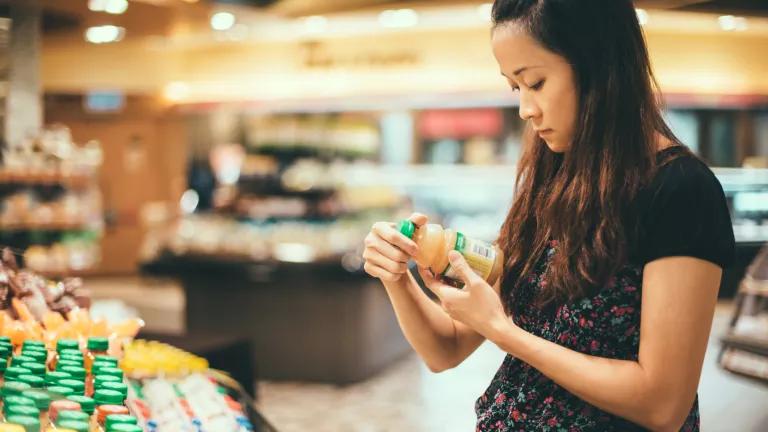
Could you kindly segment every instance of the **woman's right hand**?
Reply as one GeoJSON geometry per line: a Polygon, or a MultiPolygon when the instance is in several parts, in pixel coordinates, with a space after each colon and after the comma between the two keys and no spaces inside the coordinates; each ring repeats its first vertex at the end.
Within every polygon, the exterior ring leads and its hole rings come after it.
{"type": "MultiPolygon", "coordinates": [[[[364,240],[365,248],[362,256],[365,261],[364,270],[370,275],[386,282],[395,282],[400,280],[403,275],[407,273],[408,269],[407,263],[418,251],[417,244],[399,232],[396,224],[389,222],[376,222],[364,240]]],[[[427,223],[427,216],[419,213],[414,213],[408,219],[416,225],[420,226],[427,223]]]]}

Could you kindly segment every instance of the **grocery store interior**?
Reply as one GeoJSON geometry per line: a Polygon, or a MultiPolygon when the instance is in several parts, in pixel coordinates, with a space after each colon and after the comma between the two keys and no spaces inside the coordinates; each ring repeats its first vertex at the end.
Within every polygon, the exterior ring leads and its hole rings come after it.
{"type": "MultiPolygon", "coordinates": [[[[487,341],[458,368],[435,374],[428,369],[404,339],[382,283],[363,272],[363,239],[375,221],[396,221],[418,210],[434,221],[484,240],[494,240],[512,201],[523,128],[517,97],[500,74],[489,45],[491,3],[459,0],[0,0],[0,120],[2,160],[0,167],[0,331],[20,356],[35,350],[30,339],[42,339],[60,363],[66,354],[57,340],[79,340],[87,370],[85,396],[107,400],[89,356],[106,336],[129,385],[123,403],[141,430],[334,431],[469,431],[475,427],[474,403],[495,374],[506,353],[487,341]],[[218,430],[200,412],[221,408],[218,430]]],[[[768,138],[768,2],[761,0],[636,0],[635,4],[665,105],[664,116],[677,136],[711,167],[725,190],[737,243],[735,263],[724,271],[699,391],[702,428],[707,431],[768,431],[768,138]]]]}

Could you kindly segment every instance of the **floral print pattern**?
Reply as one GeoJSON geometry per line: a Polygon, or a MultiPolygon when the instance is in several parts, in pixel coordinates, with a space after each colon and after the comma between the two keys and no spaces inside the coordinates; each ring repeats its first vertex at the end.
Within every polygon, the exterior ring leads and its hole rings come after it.
{"type": "MultiPolygon", "coordinates": [[[[639,344],[642,268],[636,265],[625,265],[596,296],[568,303],[549,311],[530,306],[541,288],[547,283],[543,275],[556,249],[556,242],[551,242],[530,276],[509,301],[515,323],[525,331],[576,351],[595,356],[627,360],[637,360],[639,344]]],[[[476,402],[477,432],[504,431],[586,432],[641,431],[646,429],[629,421],[606,412],[586,402],[563,388],[531,366],[508,354],[486,391],[476,402]]],[[[681,431],[686,432],[699,431],[699,414],[697,396],[681,431]]]]}

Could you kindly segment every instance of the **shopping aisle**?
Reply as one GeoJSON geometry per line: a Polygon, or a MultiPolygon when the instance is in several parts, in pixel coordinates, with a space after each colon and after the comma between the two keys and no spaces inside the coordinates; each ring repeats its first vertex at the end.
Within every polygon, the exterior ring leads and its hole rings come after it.
{"type": "MultiPolygon", "coordinates": [[[[367,382],[343,388],[312,384],[262,382],[260,388],[263,396],[259,404],[263,412],[283,432],[299,431],[311,427],[317,431],[346,431],[353,432],[396,431],[431,432],[435,431],[456,432],[473,430],[474,424],[473,404],[476,397],[485,389],[504,356],[493,344],[486,343],[459,368],[440,374],[431,374],[413,354],[386,372],[367,382]]],[[[720,303],[718,307],[706,356],[699,393],[703,432],[762,432],[768,430],[768,388],[725,372],[716,365],[719,348],[718,339],[727,327],[733,308],[730,303],[720,303]]]]}

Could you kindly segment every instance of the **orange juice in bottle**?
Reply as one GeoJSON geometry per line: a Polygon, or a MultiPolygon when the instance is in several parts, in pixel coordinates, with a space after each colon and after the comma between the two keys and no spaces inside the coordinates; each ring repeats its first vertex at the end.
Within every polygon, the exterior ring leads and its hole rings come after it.
{"type": "Polygon", "coordinates": [[[455,250],[462,254],[472,270],[491,285],[495,284],[501,274],[503,266],[503,253],[495,246],[485,242],[467,237],[463,233],[450,229],[445,229],[437,224],[426,224],[422,226],[417,226],[409,220],[402,220],[398,228],[401,233],[416,243],[419,249],[414,259],[420,267],[427,268],[436,276],[456,284],[460,284],[461,280],[458,274],[451,268],[448,258],[448,254],[451,250],[455,250]]]}

